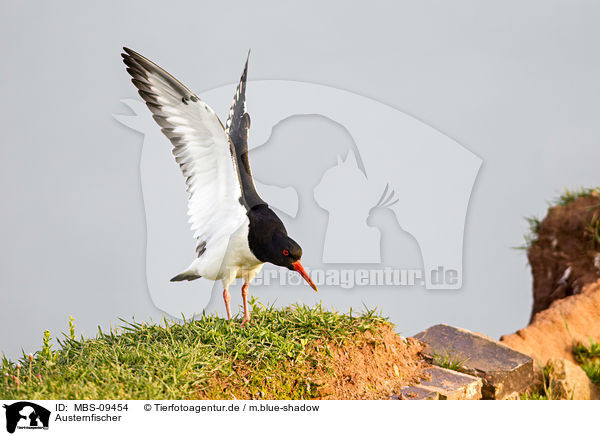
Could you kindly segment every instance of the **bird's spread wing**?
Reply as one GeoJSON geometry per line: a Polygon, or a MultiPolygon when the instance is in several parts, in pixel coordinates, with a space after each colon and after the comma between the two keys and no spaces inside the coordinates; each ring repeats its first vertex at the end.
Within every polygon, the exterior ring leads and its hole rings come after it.
{"type": "Polygon", "coordinates": [[[241,78],[235,94],[233,103],[230,109],[229,117],[226,124],[226,132],[231,140],[233,146],[232,153],[235,156],[240,183],[242,191],[242,201],[247,210],[259,204],[266,204],[257,193],[253,180],[250,168],[248,156],[248,134],[250,126],[250,119],[249,115],[246,111],[245,97],[248,63],[248,57],[241,78]]]}
{"type": "Polygon", "coordinates": [[[133,83],[151,111],[155,120],[173,145],[173,154],[184,175],[189,195],[188,210],[192,230],[197,241],[197,252],[199,257],[213,245],[222,246],[246,218],[246,211],[239,201],[242,194],[229,139],[221,122],[213,110],[172,76],[152,62],[130,49],[124,48],[123,58],[133,83]]]}

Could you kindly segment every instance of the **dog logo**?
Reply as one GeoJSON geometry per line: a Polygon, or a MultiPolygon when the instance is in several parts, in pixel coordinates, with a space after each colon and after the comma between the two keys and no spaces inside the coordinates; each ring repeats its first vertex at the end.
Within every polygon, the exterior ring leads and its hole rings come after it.
{"type": "Polygon", "coordinates": [[[6,417],[6,428],[9,433],[14,433],[16,429],[48,429],[51,412],[45,408],[32,402],[22,401],[8,405],[4,405],[6,417]]]}

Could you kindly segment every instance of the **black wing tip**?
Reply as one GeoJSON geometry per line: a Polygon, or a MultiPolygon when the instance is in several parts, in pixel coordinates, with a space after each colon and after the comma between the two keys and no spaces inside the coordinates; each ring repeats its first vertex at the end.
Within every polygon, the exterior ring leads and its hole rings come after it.
{"type": "Polygon", "coordinates": [[[129,60],[135,62],[139,65],[144,67],[148,69],[154,69],[151,67],[156,67],[154,63],[149,60],[139,53],[127,47],[123,47],[124,53],[120,53],[124,60],[129,60]]]}
{"type": "Polygon", "coordinates": [[[134,57],[142,57],[139,53],[125,46],[122,47],[122,48],[125,53],[122,53],[122,56],[124,56],[128,55],[134,57]]]}
{"type": "Polygon", "coordinates": [[[247,75],[249,59],[249,58],[251,50],[250,48],[248,51],[247,57],[245,62],[243,71],[241,76],[239,85],[237,86],[239,87],[246,84],[247,79],[247,75]]]}
{"type": "Polygon", "coordinates": [[[121,53],[124,62],[128,65],[132,64],[137,67],[149,71],[159,71],[160,69],[158,66],[137,52],[126,47],[122,47],[125,53],[121,53]]]}
{"type": "Polygon", "coordinates": [[[137,52],[127,47],[123,47],[124,53],[121,53],[122,58],[124,63],[129,66],[139,69],[139,70],[162,74],[168,74],[159,67],[154,63],[137,52]]]}
{"type": "Polygon", "coordinates": [[[132,77],[136,77],[134,73],[146,79],[149,74],[158,75],[172,87],[174,91],[178,92],[182,96],[193,100],[196,98],[195,94],[188,89],[174,77],[162,68],[142,55],[127,47],[122,47],[125,53],[121,53],[124,63],[135,71],[128,71],[132,77]]]}
{"type": "Polygon", "coordinates": [[[130,59],[134,59],[140,56],[138,53],[133,50],[129,49],[129,48],[124,46],[123,48],[122,46],[123,52],[121,53],[121,57],[125,60],[130,59]]]}
{"type": "Polygon", "coordinates": [[[122,60],[124,64],[128,67],[127,69],[130,75],[134,76],[134,73],[142,73],[148,69],[144,67],[141,56],[135,52],[124,47],[125,53],[121,53],[122,60]]]}
{"type": "Polygon", "coordinates": [[[248,67],[249,59],[251,51],[251,49],[248,50],[247,58],[245,62],[244,70],[242,75],[242,79],[245,81],[246,80],[248,67]]]}
{"type": "MultiPolygon", "coordinates": [[[[240,100],[245,100],[245,88],[247,80],[248,65],[250,53],[250,49],[249,49],[246,61],[245,62],[244,68],[241,76],[239,86],[238,84],[238,89],[241,91],[240,100]]],[[[234,101],[235,105],[236,101],[234,101]]]]}
{"type": "Polygon", "coordinates": [[[236,91],[234,95],[234,99],[231,107],[228,119],[226,123],[226,130],[231,137],[239,134],[238,129],[242,127],[241,123],[245,110],[245,94],[247,79],[248,64],[250,53],[250,48],[248,54],[240,80],[236,88],[236,91]]]}

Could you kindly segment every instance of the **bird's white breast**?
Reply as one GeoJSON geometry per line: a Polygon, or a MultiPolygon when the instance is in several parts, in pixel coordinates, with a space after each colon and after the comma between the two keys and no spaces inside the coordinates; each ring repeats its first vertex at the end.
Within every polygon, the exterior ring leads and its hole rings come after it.
{"type": "Polygon", "coordinates": [[[248,281],[252,280],[262,267],[263,263],[253,255],[250,249],[248,242],[249,222],[247,217],[242,225],[229,237],[223,237],[210,246],[207,246],[206,251],[194,262],[193,266],[197,273],[205,278],[212,280],[222,280],[225,288],[236,278],[242,278],[248,281]]]}

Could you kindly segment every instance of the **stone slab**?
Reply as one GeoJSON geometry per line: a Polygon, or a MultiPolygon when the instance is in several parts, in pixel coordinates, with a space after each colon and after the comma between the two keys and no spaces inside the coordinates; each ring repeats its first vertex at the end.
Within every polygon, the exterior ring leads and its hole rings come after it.
{"type": "Polygon", "coordinates": [[[454,359],[461,362],[460,371],[482,379],[483,383],[482,395],[484,399],[503,399],[508,398],[532,385],[534,380],[533,361],[530,357],[484,335],[444,324],[440,324],[431,327],[413,337],[426,344],[424,355],[428,358],[433,360],[435,356],[443,356],[450,355],[454,359]]]}
{"type": "Polygon", "coordinates": [[[392,396],[392,399],[397,400],[439,400],[439,393],[433,390],[418,385],[416,386],[408,386],[401,389],[399,393],[392,396]]]}
{"type": "Polygon", "coordinates": [[[452,370],[434,366],[430,368],[425,369],[424,372],[429,378],[429,380],[422,380],[419,386],[420,387],[437,392],[440,400],[478,400],[482,398],[482,382],[479,378],[452,370]]]}

